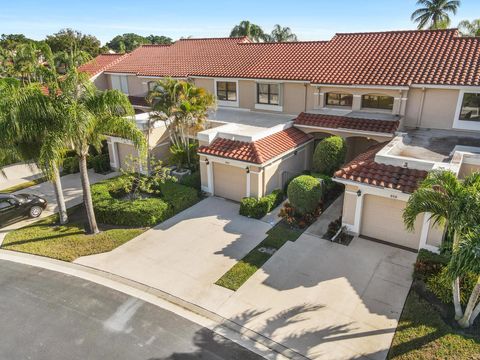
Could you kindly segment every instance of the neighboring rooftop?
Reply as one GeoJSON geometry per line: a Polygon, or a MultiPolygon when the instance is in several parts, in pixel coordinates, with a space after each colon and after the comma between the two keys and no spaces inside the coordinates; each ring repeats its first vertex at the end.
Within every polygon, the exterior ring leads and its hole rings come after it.
{"type": "Polygon", "coordinates": [[[262,138],[251,142],[235,140],[218,137],[209,145],[201,146],[198,150],[199,154],[211,155],[219,157],[232,159],[249,163],[262,164],[272,159],[300,146],[313,139],[311,135],[307,134],[293,127],[288,128],[262,138]]]}
{"type": "Polygon", "coordinates": [[[400,166],[388,165],[375,162],[375,155],[388,143],[381,143],[373,146],[340,169],[334,175],[335,178],[356,182],[369,185],[397,190],[406,193],[413,193],[420,183],[427,175],[427,171],[408,168],[404,168],[400,166]]]}
{"type": "Polygon", "coordinates": [[[295,119],[294,124],[300,126],[311,126],[329,129],[350,130],[389,134],[394,134],[399,125],[399,120],[383,120],[359,118],[331,115],[305,113],[303,112],[295,119]]]}
{"type": "Polygon", "coordinates": [[[102,72],[107,70],[108,68],[116,63],[126,56],[125,54],[101,54],[92,60],[84,64],[79,67],[79,71],[88,73],[92,77],[102,72]]]}
{"type": "Polygon", "coordinates": [[[107,68],[108,72],[127,73],[146,76],[168,76],[182,78],[197,76],[291,80],[304,81],[316,84],[349,85],[408,86],[412,84],[455,85],[480,86],[480,37],[460,37],[456,28],[446,30],[399,31],[347,34],[337,34],[330,41],[275,43],[252,43],[246,38],[230,38],[190,39],[180,40],[169,46],[142,46],[107,68]]]}

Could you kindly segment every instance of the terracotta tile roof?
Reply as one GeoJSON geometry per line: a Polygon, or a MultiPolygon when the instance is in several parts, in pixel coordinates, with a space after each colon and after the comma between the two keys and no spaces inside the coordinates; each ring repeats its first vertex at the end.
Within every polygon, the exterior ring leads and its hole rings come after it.
{"type": "Polygon", "coordinates": [[[126,54],[101,54],[89,62],[84,64],[79,67],[79,71],[88,73],[92,77],[102,72],[107,70],[108,68],[116,63],[126,56],[126,54]]]}
{"type": "Polygon", "coordinates": [[[363,131],[380,133],[393,134],[397,129],[399,125],[399,120],[384,120],[368,119],[329,115],[319,114],[302,113],[294,120],[294,125],[300,125],[313,126],[322,128],[358,130],[363,131]]]}
{"type": "Polygon", "coordinates": [[[257,164],[261,164],[271,159],[297,147],[313,139],[311,135],[307,134],[295,128],[291,127],[255,141],[249,142],[220,138],[215,139],[212,143],[206,146],[201,146],[198,150],[199,153],[237,160],[257,164]]]}
{"type": "Polygon", "coordinates": [[[480,37],[460,37],[456,29],[449,30],[397,31],[370,33],[337,34],[330,41],[274,43],[252,43],[246,38],[183,39],[171,45],[153,45],[141,46],[108,68],[108,71],[150,76],[160,76],[183,77],[196,76],[275,79],[307,81],[315,84],[407,86],[411,84],[463,85],[480,86],[480,37]]]}
{"type": "Polygon", "coordinates": [[[387,144],[382,143],[376,145],[357,157],[334,174],[335,178],[343,179],[370,185],[398,190],[407,193],[412,193],[418,186],[419,182],[423,180],[427,175],[427,171],[405,168],[398,166],[388,165],[375,162],[375,154],[387,144]]]}
{"type": "Polygon", "coordinates": [[[129,100],[133,107],[134,106],[149,107],[149,106],[145,98],[146,97],[134,96],[128,96],[129,100]]]}

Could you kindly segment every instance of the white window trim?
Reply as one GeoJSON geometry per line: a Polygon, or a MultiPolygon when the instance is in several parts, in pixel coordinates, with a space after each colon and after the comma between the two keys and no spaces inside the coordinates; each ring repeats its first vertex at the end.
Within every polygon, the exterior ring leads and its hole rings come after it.
{"type": "Polygon", "coordinates": [[[214,94],[217,101],[218,106],[223,107],[239,107],[239,94],[240,96],[239,88],[238,79],[223,78],[214,78],[214,94]],[[218,100],[217,95],[217,82],[235,82],[236,84],[236,101],[230,101],[218,100]]]}
{"type": "Polygon", "coordinates": [[[270,81],[256,81],[255,84],[255,109],[260,110],[283,112],[283,94],[284,94],[283,90],[284,86],[283,87],[283,82],[279,81],[275,81],[274,80],[270,81]],[[279,103],[278,105],[270,104],[266,104],[258,103],[258,84],[272,84],[279,85],[279,103]]]}
{"type": "Polygon", "coordinates": [[[466,93],[471,93],[480,94],[480,90],[473,90],[461,89],[459,93],[455,115],[453,123],[453,128],[456,129],[469,130],[473,130],[480,131],[480,121],[470,121],[460,120],[460,116],[464,95],[466,93]]]}

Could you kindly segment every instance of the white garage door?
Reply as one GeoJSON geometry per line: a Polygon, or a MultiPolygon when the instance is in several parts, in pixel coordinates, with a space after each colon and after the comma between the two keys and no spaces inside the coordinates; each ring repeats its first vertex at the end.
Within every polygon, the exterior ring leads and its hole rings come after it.
{"type": "Polygon", "coordinates": [[[410,232],[405,229],[402,216],[406,203],[402,201],[371,195],[365,195],[362,212],[362,220],[360,233],[365,236],[418,250],[422,225],[421,216],[417,218],[414,232],[410,232]]]}
{"type": "Polygon", "coordinates": [[[120,164],[120,168],[125,169],[127,169],[132,166],[132,159],[136,158],[138,155],[138,153],[134,146],[130,144],[118,143],[117,144],[118,157],[120,164]]]}
{"type": "Polygon", "coordinates": [[[246,196],[246,173],[245,169],[233,166],[217,163],[213,163],[214,191],[215,195],[229,199],[239,201],[246,196]]]}

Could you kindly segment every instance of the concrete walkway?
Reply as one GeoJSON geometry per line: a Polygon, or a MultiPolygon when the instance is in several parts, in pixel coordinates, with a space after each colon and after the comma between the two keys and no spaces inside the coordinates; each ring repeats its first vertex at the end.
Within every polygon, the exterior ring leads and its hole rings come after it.
{"type": "Polygon", "coordinates": [[[305,232],[305,233],[322,238],[326,233],[328,231],[328,227],[331,222],[336,220],[342,215],[343,201],[344,196],[342,195],[334,201],[326,210],[305,232]]]}
{"type": "MultiPolygon", "coordinates": [[[[83,203],[83,195],[81,185],[80,175],[78,174],[71,174],[61,177],[64,196],[67,208],[83,203]]],[[[41,214],[40,219],[54,214],[57,210],[57,205],[53,187],[50,182],[45,182],[16,192],[13,194],[23,193],[27,193],[40,196],[46,199],[48,203],[46,210],[41,214]]],[[[0,229],[0,246],[7,233],[38,221],[38,217],[37,219],[28,219],[21,221],[0,229]]],[[[91,170],[89,170],[89,177],[91,184],[113,177],[118,176],[118,172],[112,172],[106,175],[98,174],[91,170]]]]}
{"type": "Polygon", "coordinates": [[[3,167],[0,171],[0,191],[8,188],[14,186],[33,180],[42,176],[41,171],[33,164],[27,165],[29,164],[19,163],[18,164],[14,164],[3,167]]]}

